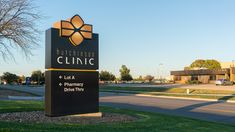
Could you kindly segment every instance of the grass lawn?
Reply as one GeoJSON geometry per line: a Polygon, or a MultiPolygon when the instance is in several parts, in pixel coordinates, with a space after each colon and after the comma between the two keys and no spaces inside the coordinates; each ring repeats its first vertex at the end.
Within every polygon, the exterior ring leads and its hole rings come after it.
{"type": "Polygon", "coordinates": [[[101,86],[100,89],[101,92],[108,92],[110,91],[120,93],[127,93],[140,94],[144,94],[160,96],[162,95],[165,96],[184,97],[193,98],[202,98],[209,99],[228,100],[235,100],[235,97],[233,96],[221,96],[215,94],[235,95],[235,93],[234,91],[216,90],[196,89],[190,89],[190,94],[188,95],[186,94],[186,90],[188,89],[182,88],[164,88],[160,87],[156,88],[148,87],[123,87],[105,86],[101,86]],[[207,95],[195,95],[197,94],[209,94],[207,95]]]}
{"type": "MultiPolygon", "coordinates": [[[[201,132],[229,132],[229,131],[233,132],[235,129],[235,125],[222,124],[218,123],[204,121],[188,118],[182,117],[172,116],[161,114],[147,112],[135,111],[131,110],[121,109],[106,107],[100,107],[100,112],[109,112],[126,114],[134,116],[140,117],[138,121],[126,123],[105,123],[89,125],[69,124],[44,124],[26,123],[8,122],[0,121],[0,131],[87,131],[95,131],[99,132],[102,131],[113,132],[118,131],[116,132],[125,131],[127,132],[132,131],[166,131],[170,131],[201,132]]],[[[36,101],[0,101],[0,113],[18,111],[22,111],[43,110],[44,102],[36,101]]]]}

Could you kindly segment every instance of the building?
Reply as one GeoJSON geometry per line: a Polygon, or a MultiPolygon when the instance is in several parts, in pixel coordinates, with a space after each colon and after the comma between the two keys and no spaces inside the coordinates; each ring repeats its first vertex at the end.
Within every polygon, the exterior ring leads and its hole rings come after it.
{"type": "Polygon", "coordinates": [[[221,79],[227,79],[235,82],[235,68],[233,64],[233,62],[228,63],[230,62],[223,63],[222,61],[221,65],[221,69],[216,69],[212,70],[208,69],[198,69],[200,68],[188,70],[187,69],[179,71],[171,71],[171,75],[173,79],[176,83],[182,83],[182,84],[186,83],[190,81],[198,81],[202,83],[214,83],[216,80],[221,79]]]}

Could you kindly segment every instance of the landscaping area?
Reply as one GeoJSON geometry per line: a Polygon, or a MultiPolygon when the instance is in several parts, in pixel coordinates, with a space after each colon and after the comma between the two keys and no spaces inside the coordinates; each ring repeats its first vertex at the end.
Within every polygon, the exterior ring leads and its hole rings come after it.
{"type": "MultiPolygon", "coordinates": [[[[223,124],[214,122],[210,122],[194,119],[183,117],[173,116],[155,113],[146,112],[114,108],[101,106],[100,111],[104,113],[110,113],[123,115],[127,115],[135,118],[135,120],[123,122],[111,122],[107,123],[99,122],[90,124],[74,123],[57,123],[53,122],[47,123],[35,123],[31,122],[11,121],[12,122],[6,121],[0,121],[0,131],[105,131],[109,132],[116,131],[182,131],[189,132],[187,131],[197,132],[201,131],[206,132],[216,131],[220,132],[225,130],[226,132],[231,131],[231,132],[235,130],[235,125],[223,124]]],[[[41,101],[0,101],[0,114],[7,113],[19,112],[32,111],[44,111],[44,103],[41,101]]]]}
{"type": "Polygon", "coordinates": [[[159,96],[163,96],[180,97],[193,98],[212,99],[220,100],[224,101],[228,101],[228,100],[232,101],[234,100],[235,102],[235,91],[224,90],[220,90],[202,89],[188,89],[188,91],[187,92],[187,88],[173,88],[155,87],[126,87],[108,86],[101,86],[100,89],[101,92],[111,92],[122,93],[141,94],[152,95],[159,96]]]}

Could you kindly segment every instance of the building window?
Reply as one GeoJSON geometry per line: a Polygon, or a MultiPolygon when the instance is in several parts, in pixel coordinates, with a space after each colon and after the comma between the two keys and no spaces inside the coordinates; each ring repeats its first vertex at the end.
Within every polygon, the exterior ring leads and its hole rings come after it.
{"type": "Polygon", "coordinates": [[[216,80],[216,75],[210,75],[210,80],[216,80]]]}

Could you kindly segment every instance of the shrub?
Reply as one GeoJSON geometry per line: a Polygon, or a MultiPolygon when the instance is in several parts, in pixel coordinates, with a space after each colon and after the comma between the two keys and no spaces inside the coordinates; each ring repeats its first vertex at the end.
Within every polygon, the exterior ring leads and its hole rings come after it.
{"type": "Polygon", "coordinates": [[[200,84],[203,83],[197,80],[189,80],[185,83],[190,84],[200,84]]]}

